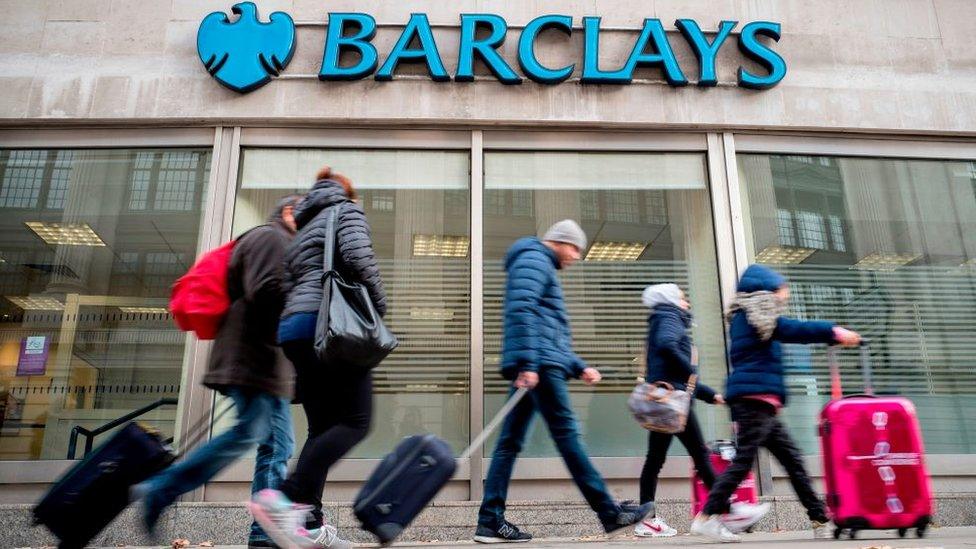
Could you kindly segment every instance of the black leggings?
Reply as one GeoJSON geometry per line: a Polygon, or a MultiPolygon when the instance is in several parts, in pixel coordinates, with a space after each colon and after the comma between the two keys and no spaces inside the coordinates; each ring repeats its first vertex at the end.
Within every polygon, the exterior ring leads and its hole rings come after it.
{"type": "Polygon", "coordinates": [[[313,529],[322,525],[322,498],[327,475],[330,468],[368,435],[372,412],[372,382],[370,373],[350,375],[341,365],[324,365],[317,360],[310,339],[282,343],[284,352],[296,368],[296,395],[303,407],[307,417],[309,432],[295,468],[281,485],[280,490],[294,502],[313,505],[313,519],[306,526],[313,529]]]}
{"type": "Polygon", "coordinates": [[[704,442],[702,434],[694,412],[690,411],[684,431],[675,435],[655,432],[649,432],[647,455],[640,478],[640,504],[654,501],[659,473],[667,457],[667,452],[673,438],[677,437],[686,449],[691,457],[699,476],[707,488],[711,489],[715,479],[709,458],[709,450],[704,442]]]}

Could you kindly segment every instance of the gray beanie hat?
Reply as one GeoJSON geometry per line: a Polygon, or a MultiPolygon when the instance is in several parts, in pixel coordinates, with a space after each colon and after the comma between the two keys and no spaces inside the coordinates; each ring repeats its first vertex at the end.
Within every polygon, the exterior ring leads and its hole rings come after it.
{"type": "Polygon", "coordinates": [[[542,240],[547,241],[566,243],[576,246],[581,252],[587,250],[587,236],[580,226],[574,220],[566,219],[553,224],[545,233],[542,240]]]}

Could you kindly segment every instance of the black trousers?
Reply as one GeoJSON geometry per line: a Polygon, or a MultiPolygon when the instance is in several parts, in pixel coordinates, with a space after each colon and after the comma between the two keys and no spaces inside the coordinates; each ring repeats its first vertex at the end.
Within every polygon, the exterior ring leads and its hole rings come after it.
{"type": "Polygon", "coordinates": [[[306,525],[310,528],[320,527],[323,519],[322,496],[329,469],[368,435],[372,414],[372,380],[370,374],[351,374],[340,365],[324,365],[317,360],[310,339],[283,343],[283,350],[296,369],[296,394],[307,416],[309,433],[295,468],[281,485],[280,490],[292,501],[314,506],[313,519],[306,525]]]}
{"type": "Polygon", "coordinates": [[[828,521],[823,503],[815,492],[803,465],[801,453],[778,418],[774,407],[762,401],[746,399],[736,399],[730,403],[732,419],[738,423],[738,446],[736,456],[732,463],[716,480],[703,510],[705,515],[722,514],[729,511],[728,500],[751,469],[759,447],[766,447],[786,470],[794,490],[807,511],[809,519],[820,522],[828,521]]]}
{"type": "Polygon", "coordinates": [[[709,458],[709,451],[707,447],[695,415],[692,409],[689,414],[686,425],[685,430],[677,434],[670,434],[654,432],[649,433],[647,454],[640,478],[640,504],[655,500],[658,477],[667,457],[667,452],[673,438],[678,438],[692,459],[699,476],[709,490],[713,486],[715,478],[709,458]]]}

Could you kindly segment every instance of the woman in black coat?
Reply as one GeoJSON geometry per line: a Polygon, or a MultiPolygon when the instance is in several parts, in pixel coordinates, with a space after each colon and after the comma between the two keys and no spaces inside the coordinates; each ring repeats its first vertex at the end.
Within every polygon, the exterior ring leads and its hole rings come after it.
{"type": "MultiPolygon", "coordinates": [[[[643,294],[643,302],[650,310],[647,339],[647,368],[645,379],[649,382],[664,381],[681,390],[686,390],[689,377],[697,372],[693,348],[689,334],[693,318],[689,311],[690,306],[681,289],[676,284],[659,284],[647,287],[643,294]]],[[[709,460],[709,452],[693,410],[689,410],[685,430],[674,435],[656,432],[649,432],[648,450],[640,481],[640,503],[654,501],[659,473],[665,461],[672,438],[677,437],[687,450],[703,483],[710,488],[715,478],[709,460]]],[[[678,532],[656,516],[647,518],[636,526],[634,534],[645,537],[672,537],[678,532]]],[[[703,383],[696,383],[694,397],[707,403],[724,404],[723,397],[703,383]]]]}
{"type": "Polygon", "coordinates": [[[296,370],[296,400],[302,404],[308,420],[309,433],[295,469],[281,485],[280,491],[265,490],[255,495],[250,507],[256,518],[280,547],[349,547],[348,542],[339,539],[335,527],[323,523],[322,498],[326,477],[331,467],[367,435],[372,415],[372,381],[369,373],[340,364],[321,364],[314,351],[314,338],[317,315],[323,296],[324,265],[323,251],[327,228],[326,212],[331,208],[338,208],[334,265],[345,281],[358,281],[365,286],[378,313],[386,315],[386,295],[377,265],[369,226],[362,208],[355,202],[356,194],[350,180],[326,167],[319,171],[316,184],[294,211],[298,232],[285,257],[287,297],[278,332],[279,343],[296,370]]]}

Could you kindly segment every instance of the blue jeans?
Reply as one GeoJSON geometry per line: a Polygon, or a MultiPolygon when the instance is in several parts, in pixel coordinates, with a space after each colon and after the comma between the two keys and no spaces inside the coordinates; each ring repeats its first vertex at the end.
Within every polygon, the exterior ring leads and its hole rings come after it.
{"type": "MultiPolygon", "coordinates": [[[[294,452],[295,442],[293,432],[290,399],[277,398],[273,405],[271,416],[271,436],[258,446],[253,480],[251,490],[252,495],[266,488],[272,488],[277,489],[287,474],[287,462],[294,452]]],[[[251,525],[250,541],[267,540],[268,536],[255,520],[251,525]]]]}
{"type": "Polygon", "coordinates": [[[610,521],[615,519],[619,508],[609,493],[602,478],[593,466],[580,439],[577,419],[572,409],[565,374],[561,369],[543,367],[539,372],[539,384],[515,408],[505,419],[491,462],[484,486],[484,497],[479,513],[479,525],[494,529],[500,527],[503,522],[508,487],[515,461],[521,450],[534,414],[538,410],[546,421],[553,440],[577,486],[590,506],[598,515],[601,520],[610,521]]]}
{"type": "Polygon", "coordinates": [[[161,472],[144,483],[146,489],[145,504],[148,509],[159,511],[170,505],[181,495],[203,485],[255,446],[269,440],[272,433],[272,415],[279,398],[271,394],[241,387],[230,387],[224,393],[233,400],[237,414],[237,420],[231,428],[191,452],[183,459],[161,472]]]}

